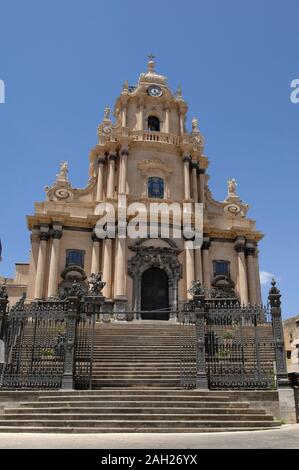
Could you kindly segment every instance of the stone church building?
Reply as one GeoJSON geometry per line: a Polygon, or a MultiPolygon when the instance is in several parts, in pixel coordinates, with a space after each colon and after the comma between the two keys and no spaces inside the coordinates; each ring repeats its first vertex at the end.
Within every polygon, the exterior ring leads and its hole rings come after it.
{"type": "Polygon", "coordinates": [[[12,304],[24,290],[28,300],[53,298],[57,296],[60,288],[68,286],[74,279],[84,283],[92,273],[102,272],[102,277],[106,284],[103,293],[114,310],[155,311],[161,312],[144,314],[141,318],[154,319],[167,319],[180,303],[189,298],[188,290],[194,281],[200,281],[208,294],[214,288],[220,290],[224,296],[233,293],[244,304],[257,304],[261,302],[258,255],[258,243],[264,235],[255,229],[255,222],[247,217],[248,206],[237,195],[235,180],[228,180],[228,193],[225,201],[215,201],[208,186],[209,177],[207,172],[209,161],[204,152],[204,139],[199,129],[197,119],[193,119],[191,131],[186,128],[187,106],[180,88],[174,94],[167,85],[167,78],[155,71],[155,62],[150,55],[146,73],[141,73],[136,86],[130,86],[126,81],[116,101],[112,120],[109,107],[105,108],[104,117],[98,128],[98,142],[89,154],[89,179],[86,188],[74,188],[68,178],[68,166],[66,162],[61,162],[60,171],[53,185],[46,188],[45,200],[35,204],[34,214],[27,217],[28,227],[31,234],[31,256],[28,264],[17,264],[17,275],[15,279],[6,281],[12,304]],[[96,208],[100,202],[110,202],[117,209],[120,196],[125,196],[128,205],[137,202],[143,202],[146,206],[152,202],[177,203],[198,202],[203,204],[203,242],[200,249],[186,251],[183,238],[130,239],[126,238],[98,238],[95,229],[98,218],[96,208]]]}

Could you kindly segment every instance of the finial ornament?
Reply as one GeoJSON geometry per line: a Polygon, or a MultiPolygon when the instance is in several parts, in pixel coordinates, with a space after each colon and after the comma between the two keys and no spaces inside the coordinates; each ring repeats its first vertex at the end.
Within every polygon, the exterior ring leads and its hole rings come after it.
{"type": "Polygon", "coordinates": [[[179,85],[177,89],[176,95],[178,99],[182,99],[182,89],[180,85],[179,85]]]}
{"type": "Polygon", "coordinates": [[[272,294],[280,294],[280,290],[277,288],[276,281],[273,277],[271,283],[272,288],[271,286],[269,293],[272,294]]]}
{"type": "Polygon", "coordinates": [[[227,183],[228,187],[228,197],[232,196],[236,196],[236,192],[237,184],[235,179],[230,177],[227,183]]]}
{"type": "Polygon", "coordinates": [[[128,85],[128,80],[125,80],[124,84],[123,85],[123,91],[126,91],[124,92],[128,91],[129,83],[128,85]]]}
{"type": "Polygon", "coordinates": [[[148,72],[152,72],[153,74],[154,70],[155,64],[154,58],[155,60],[155,56],[151,53],[149,54],[148,55],[148,72]]]}
{"type": "Polygon", "coordinates": [[[273,277],[271,283],[271,287],[269,291],[268,298],[271,307],[281,308],[281,295],[280,291],[277,287],[276,285],[276,281],[273,277]]]}
{"type": "Polygon", "coordinates": [[[68,181],[68,162],[66,161],[61,161],[60,164],[60,169],[59,174],[56,175],[57,182],[58,181],[68,181]]]}
{"type": "Polygon", "coordinates": [[[109,106],[107,104],[104,110],[104,120],[110,120],[110,115],[111,111],[109,106]]]}

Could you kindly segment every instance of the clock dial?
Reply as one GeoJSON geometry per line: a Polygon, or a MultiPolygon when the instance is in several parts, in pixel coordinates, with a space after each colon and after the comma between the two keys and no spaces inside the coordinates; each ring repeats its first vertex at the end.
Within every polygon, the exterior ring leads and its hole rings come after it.
{"type": "Polygon", "coordinates": [[[149,87],[147,91],[150,96],[159,97],[162,95],[162,89],[157,85],[153,85],[149,87]]]}

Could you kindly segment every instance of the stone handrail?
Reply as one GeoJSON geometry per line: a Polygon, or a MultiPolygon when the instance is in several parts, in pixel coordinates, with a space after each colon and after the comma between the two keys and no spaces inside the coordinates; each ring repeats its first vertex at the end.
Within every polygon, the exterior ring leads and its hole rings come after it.
{"type": "Polygon", "coordinates": [[[130,131],[129,133],[129,137],[130,137],[135,141],[148,141],[164,143],[172,145],[179,146],[180,144],[180,137],[176,135],[173,134],[156,131],[148,131],[139,130],[135,131],[130,131]]]}

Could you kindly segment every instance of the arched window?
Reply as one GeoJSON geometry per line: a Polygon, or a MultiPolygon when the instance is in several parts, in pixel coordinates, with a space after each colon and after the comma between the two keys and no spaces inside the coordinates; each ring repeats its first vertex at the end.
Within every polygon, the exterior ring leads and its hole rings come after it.
{"type": "Polygon", "coordinates": [[[148,130],[151,131],[160,131],[160,123],[159,119],[155,116],[149,116],[148,119],[148,130]]]}
{"type": "Polygon", "coordinates": [[[158,177],[149,177],[148,180],[148,197],[151,198],[158,198],[163,199],[164,197],[164,181],[162,178],[158,177]]]}

